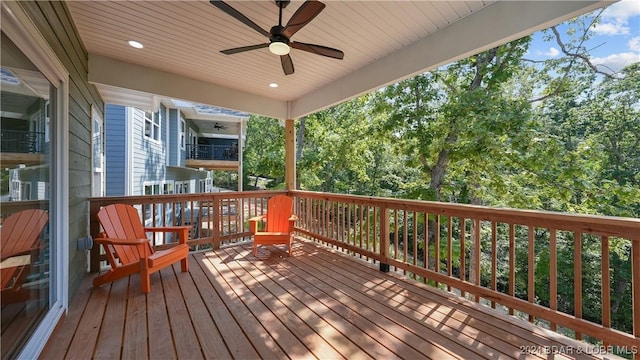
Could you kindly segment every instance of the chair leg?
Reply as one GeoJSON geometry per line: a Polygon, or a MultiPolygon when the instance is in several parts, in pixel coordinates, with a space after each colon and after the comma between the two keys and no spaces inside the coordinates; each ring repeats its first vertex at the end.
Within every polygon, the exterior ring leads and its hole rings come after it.
{"type": "Polygon", "coordinates": [[[181,271],[184,272],[188,272],[188,258],[185,258],[181,260],[181,271]]]}
{"type": "Polygon", "coordinates": [[[253,248],[253,253],[254,257],[257,257],[257,243],[256,245],[254,241],[253,248]]]}
{"type": "Polygon", "coordinates": [[[150,292],[150,274],[143,258],[141,260],[140,278],[141,284],[141,291],[146,294],[150,292]]]}

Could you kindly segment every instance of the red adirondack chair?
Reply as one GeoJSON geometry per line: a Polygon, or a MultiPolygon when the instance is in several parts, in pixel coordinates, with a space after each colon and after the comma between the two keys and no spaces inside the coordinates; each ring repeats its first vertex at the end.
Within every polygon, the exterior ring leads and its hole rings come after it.
{"type": "Polygon", "coordinates": [[[111,267],[109,271],[94,278],[93,285],[98,286],[139,272],[141,279],[141,291],[148,294],[151,288],[150,275],[181,260],[181,272],[188,272],[188,256],[189,248],[187,244],[189,226],[174,226],[145,228],[140,219],[138,212],[133,206],[124,204],[112,204],[101,209],[98,213],[98,219],[103,229],[103,237],[95,239],[96,243],[102,245],[105,250],[108,261],[111,267]],[[174,246],[165,250],[154,251],[145,232],[168,232],[177,233],[179,242],[174,246]]]}
{"type": "Polygon", "coordinates": [[[2,266],[0,270],[1,294],[1,303],[3,304],[27,301],[36,289],[24,288],[23,286],[31,270],[31,266],[38,257],[40,249],[40,236],[48,221],[48,215],[46,211],[38,209],[28,209],[13,214],[6,218],[0,228],[1,258],[2,266]]]}
{"type": "Polygon", "coordinates": [[[297,216],[293,214],[293,199],[285,195],[276,195],[268,200],[266,214],[249,219],[250,229],[254,235],[253,246],[253,250],[254,256],[257,256],[257,245],[288,245],[288,253],[290,256],[294,233],[294,225],[297,220],[297,216]],[[266,221],[264,230],[259,230],[258,223],[266,221]]]}

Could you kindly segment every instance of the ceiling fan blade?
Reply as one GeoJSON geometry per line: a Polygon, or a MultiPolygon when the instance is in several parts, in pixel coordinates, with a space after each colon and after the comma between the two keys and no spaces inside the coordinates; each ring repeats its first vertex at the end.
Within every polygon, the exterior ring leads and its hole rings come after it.
{"type": "Polygon", "coordinates": [[[227,55],[230,55],[242,52],[268,47],[270,43],[263,43],[265,44],[261,44],[246,46],[222,50],[220,52],[227,55]]]}
{"type": "Polygon", "coordinates": [[[267,37],[270,37],[270,33],[262,28],[244,15],[229,5],[222,1],[218,0],[210,0],[211,4],[239,21],[250,27],[259,33],[267,37]]]}
{"type": "Polygon", "coordinates": [[[290,19],[282,32],[283,35],[289,38],[298,31],[306,25],[313,19],[325,8],[325,4],[319,1],[312,0],[308,0],[300,6],[290,19]]]}
{"type": "Polygon", "coordinates": [[[320,45],[312,44],[297,42],[290,42],[289,45],[294,48],[300,50],[306,51],[315,54],[333,58],[342,60],[344,57],[344,53],[340,50],[320,45]]]}
{"type": "Polygon", "coordinates": [[[286,75],[290,75],[294,73],[294,66],[291,58],[289,54],[285,55],[281,55],[280,57],[283,70],[285,74],[286,75]]]}

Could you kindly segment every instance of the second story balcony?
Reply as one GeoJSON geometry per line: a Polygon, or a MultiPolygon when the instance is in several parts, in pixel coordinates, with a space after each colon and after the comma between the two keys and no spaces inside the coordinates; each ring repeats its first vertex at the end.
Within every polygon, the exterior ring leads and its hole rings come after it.
{"type": "Polygon", "coordinates": [[[186,165],[195,168],[202,168],[214,170],[224,170],[237,169],[239,156],[238,146],[233,144],[229,145],[203,144],[186,144],[186,165]]]}
{"type": "Polygon", "coordinates": [[[45,133],[41,132],[14,130],[7,130],[3,129],[0,134],[1,138],[1,162],[3,167],[13,167],[19,164],[32,165],[36,165],[44,163],[44,157],[46,145],[45,140],[45,133]]]}

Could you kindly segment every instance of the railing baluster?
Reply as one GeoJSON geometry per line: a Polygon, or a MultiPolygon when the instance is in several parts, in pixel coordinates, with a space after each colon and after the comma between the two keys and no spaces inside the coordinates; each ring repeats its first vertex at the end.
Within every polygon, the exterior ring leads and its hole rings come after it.
{"type": "MultiPolygon", "coordinates": [[[[574,314],[576,318],[582,318],[582,232],[574,232],[574,314]]],[[[575,331],[575,338],[578,340],[582,340],[582,335],[579,331],[575,331]]]]}
{"type": "MultiPolygon", "coordinates": [[[[601,240],[601,272],[602,286],[601,290],[602,312],[602,325],[606,328],[611,328],[611,312],[610,305],[611,307],[610,296],[610,273],[609,250],[609,236],[603,236],[601,240]]],[[[607,348],[610,344],[606,340],[603,344],[607,348]]]]}
{"type": "MultiPolygon", "coordinates": [[[[407,247],[408,239],[408,214],[406,209],[404,210],[403,211],[403,221],[402,219],[403,225],[403,257],[402,261],[406,262],[408,257],[408,245],[407,247]]],[[[406,271],[403,272],[406,274],[406,271]]]]}
{"type": "MultiPolygon", "coordinates": [[[[452,273],[453,267],[453,240],[452,231],[453,227],[452,220],[451,216],[447,216],[447,221],[448,230],[447,237],[447,275],[452,278],[453,271],[452,273]]],[[[447,290],[451,292],[451,286],[447,283],[447,290]]]]}
{"type": "MultiPolygon", "coordinates": [[[[497,290],[497,223],[493,220],[491,223],[491,290],[497,290]]],[[[491,307],[494,308],[496,307],[496,303],[492,299],[491,303],[491,307]]]]}
{"type": "Polygon", "coordinates": [[[393,258],[399,261],[398,256],[398,241],[400,241],[398,237],[398,228],[399,230],[398,221],[398,210],[394,210],[393,213],[394,222],[393,237],[393,258]]]}
{"type": "Polygon", "coordinates": [[[418,240],[418,233],[417,231],[418,225],[417,221],[418,213],[414,211],[412,212],[413,224],[413,250],[412,248],[413,256],[413,264],[417,266],[417,260],[418,250],[417,246],[418,240]]]}
{"type": "MultiPolygon", "coordinates": [[[[466,218],[460,216],[459,220],[460,230],[460,239],[459,237],[460,245],[460,264],[459,277],[461,281],[466,281],[466,248],[465,244],[466,234],[466,218]]],[[[462,297],[466,297],[466,292],[461,289],[460,291],[462,297]]]]}
{"type": "MultiPolygon", "coordinates": [[[[513,223],[510,223],[509,226],[509,295],[514,298],[515,294],[515,258],[516,254],[515,243],[515,227],[513,223]]],[[[512,315],[514,314],[514,309],[509,306],[509,314],[512,315]]]]}
{"type": "MultiPolygon", "coordinates": [[[[535,300],[535,242],[535,237],[534,228],[531,224],[528,227],[528,287],[527,285],[528,301],[533,304],[535,300]]],[[[529,313],[529,321],[532,322],[534,321],[534,317],[529,313]]]]}
{"type": "MultiPolygon", "coordinates": [[[[434,214],[435,217],[434,230],[435,235],[434,240],[435,258],[434,256],[435,262],[434,271],[439,274],[440,272],[440,215],[434,214]]],[[[434,286],[438,287],[440,282],[436,281],[434,286]]]]}
{"type": "MultiPolygon", "coordinates": [[[[631,239],[632,265],[632,277],[631,281],[632,291],[633,327],[633,334],[638,340],[640,337],[640,267],[640,236],[636,232],[636,237],[631,239]]],[[[634,356],[634,360],[640,360],[640,347],[636,347],[634,356]]]]}
{"type": "MultiPolygon", "coordinates": [[[[480,264],[481,258],[481,220],[477,218],[474,218],[472,224],[474,228],[474,274],[474,284],[480,286],[481,274],[481,268],[480,264]]],[[[479,303],[480,296],[476,294],[475,297],[475,301],[479,303]]]]}
{"type": "MultiPolygon", "coordinates": [[[[549,272],[550,276],[550,309],[557,310],[557,230],[552,228],[549,229],[550,235],[550,268],[549,272]]],[[[551,330],[556,331],[556,324],[552,319],[550,325],[551,330]]]]}
{"type": "Polygon", "coordinates": [[[424,240],[423,247],[423,268],[428,269],[429,269],[429,234],[428,217],[428,213],[424,212],[422,213],[423,217],[423,242],[424,240]]]}

